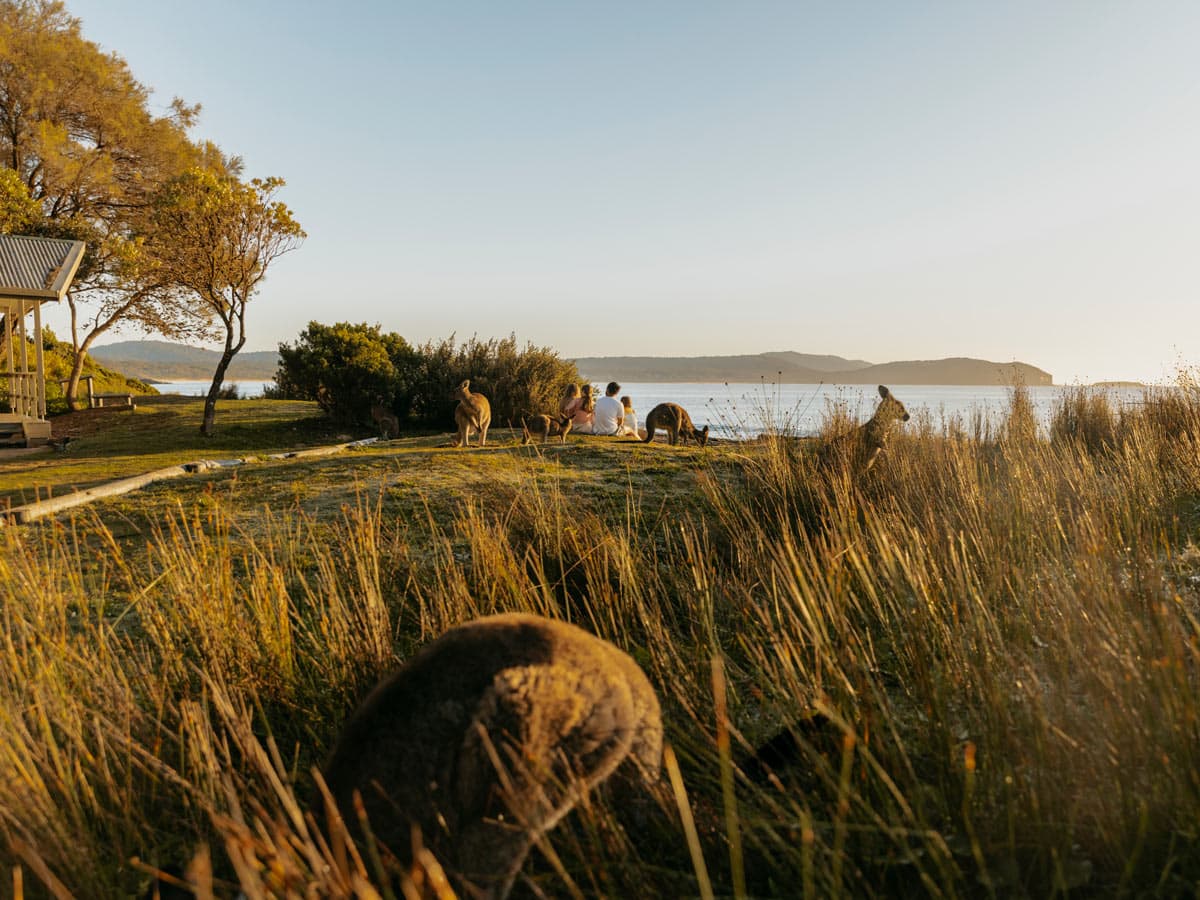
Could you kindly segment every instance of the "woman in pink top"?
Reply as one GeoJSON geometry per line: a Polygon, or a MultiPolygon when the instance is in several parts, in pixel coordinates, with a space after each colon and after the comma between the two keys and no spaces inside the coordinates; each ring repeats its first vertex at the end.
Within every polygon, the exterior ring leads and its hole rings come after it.
{"type": "Polygon", "coordinates": [[[578,384],[572,383],[566,386],[563,397],[560,401],[558,410],[560,415],[568,415],[573,416],[575,410],[581,402],[580,395],[580,389],[578,384]]]}
{"type": "Polygon", "coordinates": [[[595,401],[591,384],[584,384],[581,392],[579,386],[575,384],[570,384],[567,389],[560,406],[560,413],[572,416],[572,432],[586,434],[592,433],[595,401]]]}

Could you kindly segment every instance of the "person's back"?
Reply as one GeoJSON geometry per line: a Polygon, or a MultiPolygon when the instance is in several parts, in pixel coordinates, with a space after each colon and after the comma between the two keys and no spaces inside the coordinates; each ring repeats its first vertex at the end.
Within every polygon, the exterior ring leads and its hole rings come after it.
{"type": "Polygon", "coordinates": [[[585,434],[593,433],[594,410],[596,402],[593,398],[591,383],[585,383],[582,389],[581,396],[570,402],[568,408],[564,408],[564,413],[572,414],[572,425],[574,433],[585,434]]]}
{"type": "Polygon", "coordinates": [[[615,382],[610,382],[607,387],[605,396],[596,401],[593,424],[593,434],[602,435],[615,435],[620,432],[624,414],[624,407],[616,396],[621,387],[615,382]]]}
{"type": "Polygon", "coordinates": [[[620,398],[623,409],[623,420],[621,428],[621,433],[630,435],[640,438],[641,436],[638,427],[637,416],[629,396],[624,396],[620,398]]]}

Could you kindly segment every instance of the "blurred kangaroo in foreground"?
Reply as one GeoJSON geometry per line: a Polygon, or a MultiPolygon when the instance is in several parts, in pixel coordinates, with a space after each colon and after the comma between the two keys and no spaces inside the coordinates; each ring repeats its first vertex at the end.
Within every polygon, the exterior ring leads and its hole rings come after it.
{"type": "Polygon", "coordinates": [[[457,880],[464,896],[506,897],[532,844],[564,817],[581,798],[620,769],[617,785],[640,788],[658,781],[663,739],[659,702],[644,673],[627,653],[575,626],[523,613],[486,617],[448,631],[377,686],[348,721],[321,774],[347,825],[358,822],[353,797],[360,794],[374,837],[403,859],[409,855],[415,825],[422,841],[457,880]]]}
{"type": "Polygon", "coordinates": [[[893,396],[887,387],[879,384],[878,391],[882,399],[870,420],[854,429],[829,440],[820,449],[820,459],[826,464],[838,460],[849,464],[852,471],[863,473],[873,466],[879,455],[886,447],[890,434],[898,424],[909,420],[910,416],[903,404],[893,396]]]}
{"type": "Polygon", "coordinates": [[[484,395],[469,391],[470,380],[464,380],[457,388],[452,396],[459,401],[455,411],[455,420],[457,428],[457,436],[454,446],[470,446],[470,437],[473,430],[479,431],[479,447],[485,446],[487,431],[491,420],[490,403],[484,395]]]}
{"type": "Polygon", "coordinates": [[[380,403],[376,402],[372,404],[370,411],[372,419],[380,430],[381,437],[388,441],[398,437],[400,431],[398,418],[389,410],[380,403]]]}
{"type": "Polygon", "coordinates": [[[551,416],[542,414],[526,418],[522,418],[523,444],[529,444],[535,436],[540,436],[543,444],[551,437],[560,436],[560,442],[565,444],[565,439],[572,427],[572,420],[570,416],[564,415],[551,416]]]}
{"type": "Polygon", "coordinates": [[[687,411],[677,404],[668,402],[659,404],[652,409],[646,417],[644,425],[646,433],[643,442],[653,442],[656,428],[662,428],[667,432],[669,443],[674,446],[681,437],[686,445],[689,438],[694,438],[700,447],[705,447],[710,428],[706,425],[701,431],[696,429],[687,411]]]}

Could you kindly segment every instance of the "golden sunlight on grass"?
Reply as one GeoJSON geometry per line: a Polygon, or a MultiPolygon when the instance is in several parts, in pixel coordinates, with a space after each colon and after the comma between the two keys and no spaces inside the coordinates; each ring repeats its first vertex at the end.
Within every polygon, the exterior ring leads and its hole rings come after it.
{"type": "MultiPolygon", "coordinates": [[[[145,887],[144,866],[210,862],[215,893],[368,896],[387,881],[377,857],[328,826],[311,777],[349,711],[381,675],[446,628],[492,611],[524,611],[574,621],[631,653],[657,688],[672,754],[662,790],[647,811],[610,806],[603,793],[580,807],[527,862],[517,892],[548,895],[934,896],[1149,892],[1185,894],[1200,876],[1200,546],[1200,399],[1184,385],[1121,411],[1069,394],[1046,436],[1027,428],[1017,393],[1009,421],[979,428],[911,422],[863,481],[817,463],[809,445],[776,436],[754,444],[678,449],[579,438],[543,454],[498,434],[495,452],[447,451],[431,439],[402,439],[392,449],[158,487],[51,523],[0,530],[0,853],[30,886],[51,875],[79,896],[116,897],[145,887]]],[[[404,881],[406,896],[446,896],[436,860],[420,858],[404,881]]]]}

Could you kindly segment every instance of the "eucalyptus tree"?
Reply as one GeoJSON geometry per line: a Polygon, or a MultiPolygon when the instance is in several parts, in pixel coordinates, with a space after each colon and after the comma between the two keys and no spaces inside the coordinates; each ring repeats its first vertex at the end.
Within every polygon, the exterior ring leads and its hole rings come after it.
{"type": "Polygon", "coordinates": [[[210,435],[214,426],[216,401],[229,364],[246,342],[246,309],[275,259],[299,246],[307,236],[289,208],[274,196],[285,184],[281,178],[253,179],[245,183],[229,173],[193,168],[168,183],[156,202],[146,245],[159,276],[198,299],[198,308],[224,338],[224,347],[206,397],[201,432],[210,435]]]}
{"type": "Polygon", "coordinates": [[[188,135],[200,109],[175,98],[162,116],[150,110],[150,91],[134,78],[124,60],[83,37],[80,23],[58,0],[0,0],[0,162],[20,178],[41,213],[27,231],[84,240],[89,248],[68,298],[75,359],[67,394],[72,407],[85,354],[96,338],[121,322],[169,337],[184,338],[204,332],[206,320],[179,305],[179,295],[145,256],[140,234],[162,185],[191,166],[204,165],[237,169],[238,160],[225,160],[213,145],[191,142],[188,135]]]}

